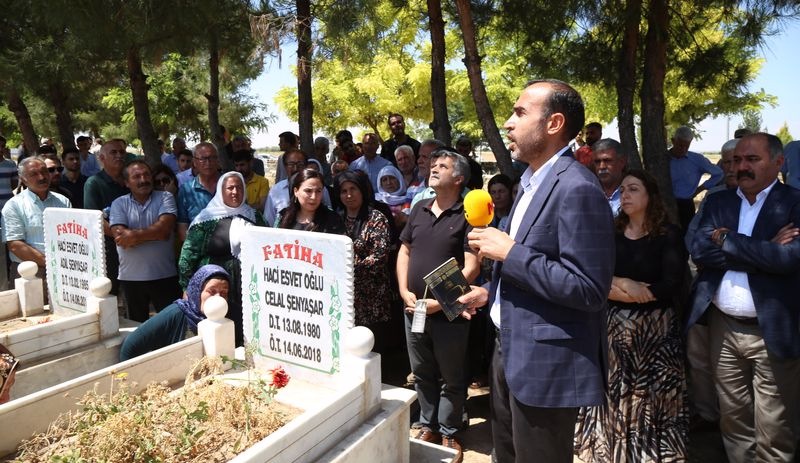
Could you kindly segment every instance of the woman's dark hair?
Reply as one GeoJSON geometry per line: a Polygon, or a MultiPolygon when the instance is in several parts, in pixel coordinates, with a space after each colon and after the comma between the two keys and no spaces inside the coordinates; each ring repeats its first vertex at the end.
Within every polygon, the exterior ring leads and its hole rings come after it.
{"type": "Polygon", "coordinates": [[[164,164],[160,164],[155,168],[153,169],[152,174],[152,178],[154,182],[156,178],[159,174],[165,174],[169,176],[174,185],[178,186],[178,183],[176,175],[173,170],[164,164]]]}
{"type": "MultiPolygon", "coordinates": [[[[362,196],[363,201],[356,218],[356,225],[354,228],[352,239],[356,239],[359,235],[363,224],[367,221],[372,197],[369,179],[363,171],[345,171],[336,176],[334,180],[334,195],[337,199],[340,198],[342,187],[346,182],[352,182],[359,190],[362,196]]],[[[342,205],[342,218],[346,219],[347,210],[342,205]]]]}
{"type": "Polygon", "coordinates": [[[499,183],[505,186],[508,190],[510,197],[513,186],[513,183],[510,177],[504,174],[496,174],[490,179],[488,183],[487,190],[491,190],[491,187],[495,184],[499,183]]]}
{"type": "MultiPolygon", "coordinates": [[[[648,204],[645,211],[644,230],[651,236],[661,235],[666,233],[666,225],[669,223],[657,183],[654,177],[645,171],[640,169],[631,169],[625,175],[625,177],[631,176],[641,181],[648,195],[648,204]]],[[[626,213],[620,209],[619,214],[615,220],[616,230],[621,233],[623,233],[630,220],[626,213]]]]}
{"type": "MultiPolygon", "coordinates": [[[[297,215],[300,209],[300,205],[294,193],[295,189],[300,187],[301,184],[310,179],[319,179],[324,189],[324,178],[322,173],[311,169],[304,169],[294,174],[289,180],[290,184],[289,189],[290,202],[288,207],[281,212],[281,218],[279,224],[280,228],[294,228],[297,215]]],[[[322,202],[315,212],[314,219],[305,230],[310,231],[317,231],[323,228],[326,215],[326,207],[322,202]]]]}

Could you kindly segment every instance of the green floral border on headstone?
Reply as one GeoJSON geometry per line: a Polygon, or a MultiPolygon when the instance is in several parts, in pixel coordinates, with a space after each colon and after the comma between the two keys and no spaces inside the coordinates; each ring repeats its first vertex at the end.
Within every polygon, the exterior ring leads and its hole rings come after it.
{"type": "Polygon", "coordinates": [[[252,324],[253,334],[250,342],[255,344],[258,354],[262,356],[267,355],[261,350],[259,316],[261,308],[260,303],[260,296],[258,290],[258,274],[255,269],[255,265],[251,266],[250,279],[248,287],[249,293],[249,298],[252,309],[252,324]]]}
{"type": "Polygon", "coordinates": [[[330,372],[332,374],[338,372],[340,369],[340,337],[339,324],[342,314],[342,303],[339,294],[339,289],[338,282],[335,278],[330,287],[331,295],[331,305],[329,309],[330,324],[332,331],[331,335],[332,347],[332,366],[330,372]]]}

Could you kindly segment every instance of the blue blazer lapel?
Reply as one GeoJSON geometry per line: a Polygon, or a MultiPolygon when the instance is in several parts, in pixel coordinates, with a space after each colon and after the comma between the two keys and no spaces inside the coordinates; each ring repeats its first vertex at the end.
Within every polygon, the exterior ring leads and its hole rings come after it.
{"type": "Polygon", "coordinates": [[[788,223],[775,223],[783,219],[780,217],[787,217],[789,213],[785,208],[783,199],[787,188],[784,184],[778,182],[773,187],[766,199],[755,222],[751,235],[753,238],[757,238],[769,240],[773,238],[775,234],[775,228],[784,226],[788,223]]]}
{"type": "Polygon", "coordinates": [[[734,233],[738,231],[739,219],[739,215],[741,207],[741,198],[737,195],[735,190],[731,190],[727,197],[727,200],[721,211],[722,220],[720,224],[715,224],[716,227],[723,226],[727,227],[734,233]]]}

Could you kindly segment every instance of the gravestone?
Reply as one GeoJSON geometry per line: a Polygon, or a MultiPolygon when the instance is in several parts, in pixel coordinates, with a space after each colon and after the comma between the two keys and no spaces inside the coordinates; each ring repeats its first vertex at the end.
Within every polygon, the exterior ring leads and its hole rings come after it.
{"type": "Polygon", "coordinates": [[[280,229],[254,227],[249,229],[241,245],[243,320],[245,339],[256,347],[253,356],[257,367],[268,368],[278,363],[284,364],[291,373],[312,380],[325,380],[341,371],[342,334],[353,326],[353,254],[352,241],[345,236],[280,229]]]}
{"type": "Polygon", "coordinates": [[[105,263],[105,251],[101,211],[77,209],[47,208],[43,213],[46,263],[46,273],[51,310],[65,308],[86,313],[86,301],[91,294],[89,284],[93,279],[106,276],[105,263]]]}

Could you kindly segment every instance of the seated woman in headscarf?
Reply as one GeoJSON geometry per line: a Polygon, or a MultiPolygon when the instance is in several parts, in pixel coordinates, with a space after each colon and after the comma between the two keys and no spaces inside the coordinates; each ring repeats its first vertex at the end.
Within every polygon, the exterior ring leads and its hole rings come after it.
{"type": "Polygon", "coordinates": [[[224,268],[230,275],[230,294],[227,318],[235,322],[236,346],[244,345],[242,313],[240,264],[238,259],[241,241],[248,227],[255,225],[264,226],[265,222],[261,214],[246,204],[246,190],[242,175],[237,172],[227,172],[218,179],[216,193],[205,209],[200,212],[191,224],[179,258],[179,278],[182,289],[186,290],[190,278],[200,266],[207,264],[215,264],[224,268]]]}
{"type": "Polygon", "coordinates": [[[325,189],[322,174],[312,169],[304,169],[294,174],[291,179],[290,192],[290,205],[280,212],[278,222],[278,228],[337,234],[345,234],[345,226],[340,216],[323,204],[322,200],[325,189]]]}
{"type": "Polygon", "coordinates": [[[15,378],[16,372],[19,366],[19,361],[4,345],[0,344],[0,404],[7,403],[10,399],[10,391],[15,382],[15,378]]]}
{"type": "Polygon", "coordinates": [[[375,196],[376,200],[388,205],[391,210],[397,230],[399,231],[403,229],[407,220],[407,216],[403,213],[403,209],[408,207],[406,193],[406,185],[402,174],[395,166],[391,165],[381,169],[378,176],[378,190],[375,196]]]}
{"type": "Polygon", "coordinates": [[[216,294],[228,300],[230,281],[230,275],[221,266],[211,264],[203,266],[194,274],[189,282],[185,297],[177,300],[146,321],[126,337],[120,349],[120,361],[124,361],[184,340],[188,335],[197,335],[197,324],[206,318],[203,307],[207,299],[216,294]]]}

